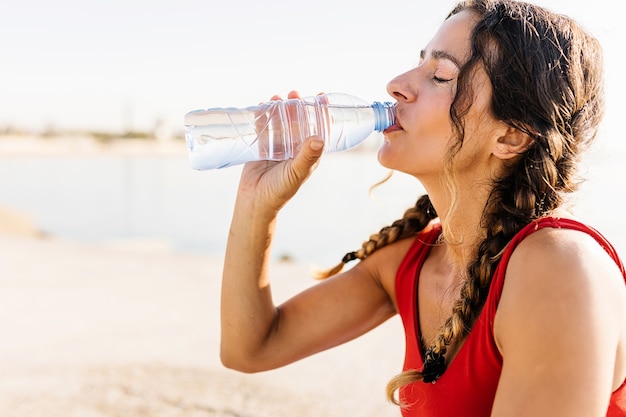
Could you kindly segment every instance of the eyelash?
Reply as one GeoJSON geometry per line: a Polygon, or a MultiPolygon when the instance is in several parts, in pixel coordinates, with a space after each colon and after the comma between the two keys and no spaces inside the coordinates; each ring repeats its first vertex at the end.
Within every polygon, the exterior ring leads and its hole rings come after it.
{"type": "Polygon", "coordinates": [[[454,79],[445,79],[435,76],[433,76],[433,79],[435,83],[442,84],[447,83],[452,81],[454,79]]]}

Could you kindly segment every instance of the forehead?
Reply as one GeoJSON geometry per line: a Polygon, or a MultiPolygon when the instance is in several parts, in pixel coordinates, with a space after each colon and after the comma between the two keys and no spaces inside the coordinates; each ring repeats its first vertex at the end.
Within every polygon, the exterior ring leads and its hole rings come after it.
{"type": "Polygon", "coordinates": [[[466,10],[452,16],[444,21],[428,45],[425,51],[427,57],[431,55],[433,51],[443,51],[447,54],[456,59],[457,63],[464,63],[469,59],[470,53],[470,39],[471,33],[478,19],[477,15],[470,11],[466,10]]]}

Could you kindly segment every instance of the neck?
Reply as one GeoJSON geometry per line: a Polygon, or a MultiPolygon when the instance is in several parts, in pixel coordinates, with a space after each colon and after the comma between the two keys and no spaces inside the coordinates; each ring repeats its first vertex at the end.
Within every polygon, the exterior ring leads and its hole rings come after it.
{"type": "Polygon", "coordinates": [[[481,225],[486,204],[491,190],[490,186],[475,186],[469,187],[461,187],[456,192],[456,201],[452,199],[449,190],[440,188],[427,190],[431,200],[440,219],[443,229],[443,237],[446,248],[446,258],[460,271],[465,271],[470,262],[474,259],[478,246],[485,237],[485,231],[481,225]]]}

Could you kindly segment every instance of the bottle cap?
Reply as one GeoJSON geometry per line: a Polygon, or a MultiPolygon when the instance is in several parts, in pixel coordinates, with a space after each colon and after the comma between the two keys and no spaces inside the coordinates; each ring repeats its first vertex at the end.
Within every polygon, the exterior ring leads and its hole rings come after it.
{"type": "Polygon", "coordinates": [[[376,101],[372,103],[372,108],[374,109],[375,117],[375,130],[381,132],[383,131],[395,123],[395,104],[390,102],[380,102],[376,101]]]}

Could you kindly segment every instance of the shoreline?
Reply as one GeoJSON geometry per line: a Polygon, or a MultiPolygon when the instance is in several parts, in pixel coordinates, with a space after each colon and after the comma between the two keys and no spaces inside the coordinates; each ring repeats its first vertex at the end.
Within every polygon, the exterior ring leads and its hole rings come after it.
{"type": "Polygon", "coordinates": [[[40,135],[0,135],[0,157],[53,157],[114,155],[137,156],[188,156],[184,139],[175,139],[159,140],[155,138],[113,138],[104,140],[96,139],[90,135],[66,135],[47,137],[40,135]]]}

